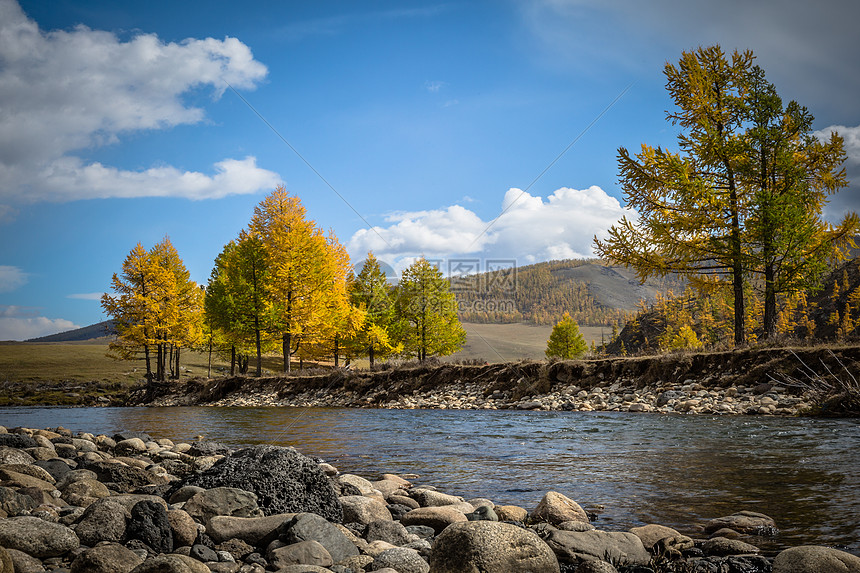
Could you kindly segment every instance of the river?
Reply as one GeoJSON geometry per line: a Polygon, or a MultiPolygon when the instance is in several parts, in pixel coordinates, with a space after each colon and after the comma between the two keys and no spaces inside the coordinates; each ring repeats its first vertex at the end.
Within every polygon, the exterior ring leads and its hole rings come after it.
{"type": "Polygon", "coordinates": [[[792,545],[813,544],[833,546],[860,555],[860,420],[823,420],[803,418],[662,415],[585,412],[549,412],[292,408],[243,408],[179,407],[175,408],[0,408],[0,425],[43,428],[61,425],[71,430],[109,434],[122,430],[146,431],[153,436],[188,442],[199,434],[234,447],[263,443],[293,446],[307,455],[319,457],[345,471],[375,479],[383,472],[419,474],[418,483],[434,485],[445,492],[468,497],[488,497],[498,504],[516,504],[532,510],[546,491],[554,490],[569,496],[587,508],[603,507],[595,526],[615,531],[650,522],[668,525],[695,536],[697,527],[710,519],[746,509],[767,514],[777,520],[779,535],[754,540],[768,554],[792,545]]]}

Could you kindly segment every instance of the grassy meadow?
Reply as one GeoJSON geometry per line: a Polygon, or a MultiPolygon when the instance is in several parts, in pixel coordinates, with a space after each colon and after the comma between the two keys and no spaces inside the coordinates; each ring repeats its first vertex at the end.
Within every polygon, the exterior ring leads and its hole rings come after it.
{"type": "MultiPolygon", "coordinates": [[[[533,325],[524,323],[498,324],[464,323],[463,326],[467,334],[467,342],[462,350],[446,358],[445,361],[462,360],[484,360],[490,363],[514,361],[525,359],[537,360],[544,359],[547,342],[553,327],[546,325],[533,325]]],[[[593,340],[597,345],[601,344],[602,333],[608,339],[611,331],[609,327],[580,326],[580,330],[590,346],[593,340]]]]}
{"type": "MultiPolygon", "coordinates": [[[[145,367],[143,361],[122,361],[107,356],[108,338],[100,338],[81,342],[0,342],[0,406],[49,404],[74,405],[98,403],[99,398],[110,398],[120,395],[144,381],[145,367]]],[[[526,324],[492,324],[462,323],[468,335],[466,345],[460,352],[445,358],[446,361],[467,360],[481,360],[493,363],[526,359],[538,360],[544,358],[544,352],[552,327],[526,324]]],[[[180,362],[182,378],[206,377],[208,370],[208,354],[183,350],[180,362]]],[[[264,356],[264,375],[277,375],[282,369],[282,359],[279,355],[264,356]]],[[[599,345],[602,333],[608,336],[609,328],[587,327],[580,327],[589,345],[593,339],[599,345]]],[[[229,373],[229,362],[212,355],[212,377],[222,376],[229,373]]],[[[366,359],[352,362],[355,367],[362,368],[368,365],[366,359]]]]}

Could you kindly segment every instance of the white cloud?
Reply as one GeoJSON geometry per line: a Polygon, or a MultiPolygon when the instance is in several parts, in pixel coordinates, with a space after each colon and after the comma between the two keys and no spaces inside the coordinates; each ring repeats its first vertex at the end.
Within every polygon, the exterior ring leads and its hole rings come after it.
{"type": "Polygon", "coordinates": [[[244,192],[254,183],[269,188],[276,175],[256,167],[253,158],[224,160],[216,164],[214,177],[165,167],[130,172],[96,163],[87,164],[73,154],[77,151],[117,143],[121,137],[131,132],[198,123],[206,117],[202,108],[186,103],[183,98],[193,90],[209,88],[214,99],[220,97],[229,84],[236,88],[253,88],[267,73],[266,67],[254,59],[250,49],[236,38],[215,39],[209,38],[166,43],[153,34],[141,34],[122,42],[115,34],[79,26],[71,30],[42,31],[13,0],[0,0],[0,101],[0,196],[8,201],[71,200],[93,197],[121,197],[150,195],[152,187],[161,186],[159,194],[197,198],[221,197],[229,193],[244,192]],[[237,190],[228,187],[238,182],[243,182],[237,190]]]}
{"type": "Polygon", "coordinates": [[[183,197],[191,199],[216,199],[232,194],[244,194],[253,193],[261,189],[272,188],[283,182],[276,173],[257,167],[255,158],[249,156],[242,160],[228,159],[215,164],[215,174],[211,176],[200,172],[181,171],[171,166],[156,167],[143,171],[126,171],[96,163],[84,165],[78,158],[66,157],[54,162],[37,176],[38,184],[30,194],[30,199],[59,200],[69,200],[116,197],[121,198],[148,197],[183,197]]]}
{"type": "Polygon", "coordinates": [[[438,258],[462,256],[507,259],[515,259],[519,265],[555,259],[594,257],[592,242],[595,235],[603,237],[610,226],[624,215],[632,216],[631,212],[622,208],[617,199],[609,196],[599,187],[593,186],[583,190],[560,188],[545,199],[514,188],[507,192],[502,202],[502,214],[494,221],[484,221],[475,213],[459,205],[433,210],[392,214],[386,219],[392,225],[357,231],[348,242],[348,250],[354,257],[361,258],[369,251],[400,269],[418,256],[438,258]]]}
{"type": "Polygon", "coordinates": [[[0,265],[0,293],[5,292],[10,292],[15,290],[27,283],[28,275],[19,268],[14,266],[0,265]]]}
{"type": "Polygon", "coordinates": [[[28,318],[14,317],[0,317],[0,340],[4,341],[9,340],[21,341],[40,337],[76,329],[81,327],[72,322],[64,319],[52,319],[44,317],[32,317],[28,318]]]}
{"type": "Polygon", "coordinates": [[[832,132],[836,132],[844,139],[844,149],[847,155],[847,163],[860,164],[860,126],[852,127],[848,127],[841,125],[834,125],[815,132],[814,135],[821,140],[825,140],[829,139],[832,132]]]}
{"type": "Polygon", "coordinates": [[[69,294],[66,298],[79,300],[100,301],[104,293],[100,292],[93,293],[85,293],[69,294]]]}

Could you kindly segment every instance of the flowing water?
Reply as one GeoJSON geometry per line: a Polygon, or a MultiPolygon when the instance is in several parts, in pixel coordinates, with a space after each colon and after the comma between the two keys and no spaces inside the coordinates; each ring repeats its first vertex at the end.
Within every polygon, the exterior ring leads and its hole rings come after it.
{"type": "Polygon", "coordinates": [[[709,519],[747,509],[773,516],[780,530],[777,536],[752,540],[769,554],[787,546],[806,544],[830,545],[860,555],[860,420],[818,420],[798,418],[669,415],[568,412],[179,407],[175,408],[0,408],[0,426],[51,427],[61,425],[75,431],[111,434],[121,430],[146,431],[153,436],[188,442],[199,434],[234,447],[263,443],[294,446],[307,455],[323,458],[343,471],[375,479],[383,472],[419,474],[417,483],[434,485],[443,491],[468,498],[488,497],[498,504],[516,504],[531,510],[548,490],[560,491],[588,509],[603,506],[596,525],[606,530],[620,530],[647,523],[660,523],[693,535],[709,519]]]}

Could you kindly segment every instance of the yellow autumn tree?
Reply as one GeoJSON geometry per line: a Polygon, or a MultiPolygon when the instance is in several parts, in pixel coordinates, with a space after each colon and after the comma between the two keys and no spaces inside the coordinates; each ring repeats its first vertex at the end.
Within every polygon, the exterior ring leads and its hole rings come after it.
{"type": "Polygon", "coordinates": [[[194,346],[202,338],[203,292],[193,281],[169,238],[165,238],[147,252],[140,243],[134,247],[124,261],[121,274],[112,276],[113,294],[104,293],[101,301],[103,309],[114,322],[118,333],[118,338],[109,348],[112,355],[122,359],[135,359],[141,351],[145,359],[148,380],[164,381],[168,377],[179,378],[180,348],[194,346]]]}
{"type": "Polygon", "coordinates": [[[267,288],[267,299],[272,308],[281,337],[284,371],[290,372],[291,358],[304,345],[319,348],[326,340],[332,340],[347,322],[350,311],[346,285],[349,263],[345,250],[332,233],[326,236],[313,220],[309,220],[299,198],[288,194],[283,186],[279,186],[256,206],[249,228],[249,233],[261,239],[268,261],[270,276],[267,288]]]}

